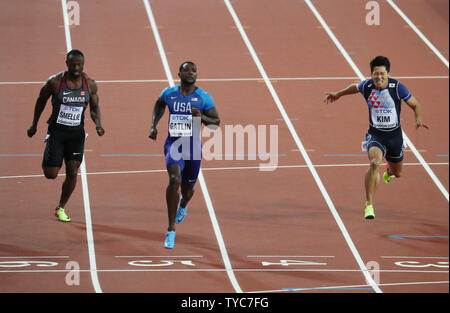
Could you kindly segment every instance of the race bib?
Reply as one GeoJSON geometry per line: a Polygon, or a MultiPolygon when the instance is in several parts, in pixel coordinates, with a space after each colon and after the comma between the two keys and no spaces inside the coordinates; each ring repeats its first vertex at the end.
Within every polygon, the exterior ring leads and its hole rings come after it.
{"type": "Polygon", "coordinates": [[[372,122],[374,127],[382,129],[387,128],[393,128],[397,126],[397,113],[395,109],[396,108],[386,108],[388,109],[380,108],[372,108],[371,112],[372,122]]]}
{"type": "Polygon", "coordinates": [[[60,109],[56,123],[67,126],[78,126],[81,124],[81,120],[83,111],[83,107],[71,106],[60,104],[60,109]]]}
{"type": "Polygon", "coordinates": [[[368,101],[370,108],[372,124],[375,128],[384,129],[394,128],[398,126],[398,119],[397,112],[395,108],[395,104],[389,93],[390,92],[386,89],[379,92],[373,91],[368,99],[368,101]]]}
{"type": "Polygon", "coordinates": [[[169,124],[169,133],[171,137],[187,137],[192,136],[192,125],[193,127],[192,119],[192,115],[172,114],[170,115],[169,124]]]}

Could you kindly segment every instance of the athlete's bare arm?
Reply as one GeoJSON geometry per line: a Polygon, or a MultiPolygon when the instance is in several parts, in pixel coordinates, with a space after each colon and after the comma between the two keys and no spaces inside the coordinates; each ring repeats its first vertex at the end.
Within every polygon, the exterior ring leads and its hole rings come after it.
{"type": "Polygon", "coordinates": [[[89,102],[90,110],[90,115],[93,122],[95,123],[96,127],[97,134],[100,136],[104,135],[105,131],[102,126],[101,121],[101,114],[99,104],[99,97],[97,91],[98,90],[96,82],[92,79],[86,77],[87,81],[89,90],[90,98],[89,102]]]}
{"type": "Polygon", "coordinates": [[[328,104],[328,103],[332,103],[337,100],[341,97],[347,95],[358,93],[358,84],[356,83],[354,83],[343,89],[337,92],[326,92],[326,96],[323,101],[328,104]]]}
{"type": "Polygon", "coordinates": [[[36,133],[37,129],[38,122],[42,113],[44,110],[47,102],[51,95],[55,95],[56,91],[58,88],[61,79],[61,75],[57,74],[50,77],[47,81],[42,87],[38,97],[35,104],[33,119],[31,126],[27,130],[27,134],[30,138],[36,133]]]}
{"type": "Polygon", "coordinates": [[[423,127],[427,129],[429,129],[429,127],[422,122],[422,108],[420,104],[414,96],[411,96],[409,100],[407,101],[406,102],[410,108],[414,110],[415,116],[415,124],[416,128],[423,127]]]}
{"type": "Polygon", "coordinates": [[[220,122],[220,119],[217,111],[215,107],[214,108],[207,110],[205,110],[202,115],[199,110],[195,108],[192,108],[192,116],[201,116],[201,120],[206,126],[211,125],[219,126],[220,122]]]}
{"type": "Polygon", "coordinates": [[[156,127],[159,121],[163,115],[165,110],[166,104],[159,96],[154,106],[152,118],[152,123],[150,131],[149,138],[156,140],[157,136],[157,129],[156,127]]]}

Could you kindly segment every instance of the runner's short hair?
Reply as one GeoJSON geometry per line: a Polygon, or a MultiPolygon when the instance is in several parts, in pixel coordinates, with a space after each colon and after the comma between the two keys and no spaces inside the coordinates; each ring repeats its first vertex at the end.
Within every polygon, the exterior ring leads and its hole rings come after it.
{"type": "Polygon", "coordinates": [[[190,61],[186,61],[182,63],[179,68],[179,72],[181,72],[183,67],[187,64],[188,64],[196,66],[196,64],[194,62],[190,61]]]}
{"type": "Polygon", "coordinates": [[[373,71],[374,67],[381,66],[385,66],[388,73],[390,72],[390,62],[388,58],[383,56],[376,56],[370,63],[371,74],[373,71]]]}
{"type": "Polygon", "coordinates": [[[71,55],[76,56],[81,56],[84,60],[84,56],[83,54],[80,50],[74,49],[72,50],[67,53],[66,60],[68,60],[71,55]]]}

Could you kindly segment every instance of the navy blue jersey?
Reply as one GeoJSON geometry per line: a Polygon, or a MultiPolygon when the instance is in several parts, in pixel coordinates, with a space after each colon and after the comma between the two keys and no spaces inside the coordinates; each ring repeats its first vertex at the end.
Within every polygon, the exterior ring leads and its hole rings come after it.
{"type": "Polygon", "coordinates": [[[377,89],[374,84],[373,79],[363,81],[358,84],[358,91],[365,97],[369,111],[369,124],[371,129],[375,129],[379,131],[393,131],[401,128],[400,122],[401,104],[402,100],[406,102],[410,99],[411,95],[406,87],[395,79],[389,78],[387,87],[381,90],[377,89]]]}

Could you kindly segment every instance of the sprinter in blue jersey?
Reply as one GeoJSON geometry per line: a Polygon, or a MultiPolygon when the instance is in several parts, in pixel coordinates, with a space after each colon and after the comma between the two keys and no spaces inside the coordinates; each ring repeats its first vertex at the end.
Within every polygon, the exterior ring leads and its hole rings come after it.
{"type": "Polygon", "coordinates": [[[423,127],[429,129],[422,121],[422,108],[416,98],[411,95],[406,87],[396,80],[389,77],[390,73],[390,61],[386,57],[378,56],[370,62],[371,74],[372,78],[358,83],[352,84],[346,88],[337,92],[327,92],[324,102],[331,103],[337,100],[342,96],[351,94],[360,93],[364,96],[369,110],[369,127],[366,137],[366,143],[370,165],[365,177],[366,202],[365,207],[365,219],[375,219],[373,204],[374,195],[380,180],[378,170],[384,157],[387,162],[387,168],[383,175],[383,179],[385,183],[389,183],[392,178],[401,176],[403,160],[403,137],[400,122],[401,102],[404,101],[410,108],[414,110],[416,128],[423,127]]]}
{"type": "Polygon", "coordinates": [[[186,61],[181,64],[179,70],[180,85],[169,87],[163,90],[154,107],[149,138],[156,140],[157,136],[157,125],[164,113],[166,106],[169,110],[168,133],[164,146],[164,152],[169,179],[169,183],[166,192],[166,199],[169,223],[163,246],[167,248],[174,248],[175,242],[175,224],[181,223],[187,214],[187,206],[194,193],[194,187],[200,170],[201,158],[201,145],[200,132],[201,124],[219,126],[220,120],[212,98],[209,94],[195,85],[197,77],[197,67],[192,61],[186,61]],[[178,192],[181,187],[181,198],[178,192]]]}

